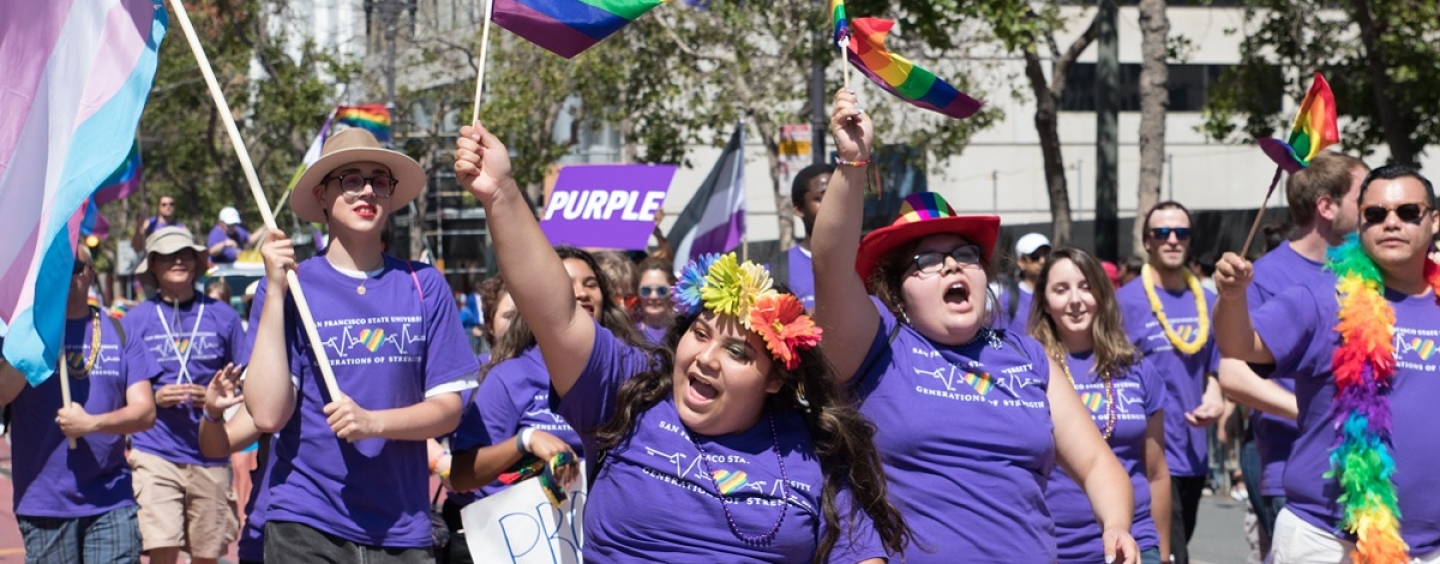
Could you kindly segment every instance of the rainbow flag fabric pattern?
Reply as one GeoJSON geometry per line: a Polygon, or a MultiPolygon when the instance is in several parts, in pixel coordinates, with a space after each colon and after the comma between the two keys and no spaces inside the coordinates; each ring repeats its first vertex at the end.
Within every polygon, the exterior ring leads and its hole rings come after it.
{"type": "Polygon", "coordinates": [[[1337,121],[1337,112],[1333,94],[1328,83],[1320,73],[1316,73],[1311,86],[1298,111],[1286,140],[1264,138],[1257,142],[1268,157],[1289,174],[1293,174],[1306,167],[1312,159],[1327,147],[1340,141],[1337,121]]]}
{"type": "Polygon", "coordinates": [[[615,33],[644,14],[669,0],[494,0],[492,22],[549,51],[568,59],[574,57],[615,33]]]}
{"type": "Polygon", "coordinates": [[[391,118],[389,110],[382,104],[364,104],[355,106],[341,106],[337,107],[334,118],[334,122],[365,129],[372,133],[380,143],[391,143],[391,118]]]}
{"type": "Polygon", "coordinates": [[[848,61],[883,89],[913,105],[956,119],[971,117],[982,106],[981,102],[959,91],[933,73],[888,50],[884,41],[896,22],[891,20],[872,18],[849,19],[846,14],[843,0],[831,0],[831,12],[835,27],[835,39],[839,47],[846,51],[848,61]]]}

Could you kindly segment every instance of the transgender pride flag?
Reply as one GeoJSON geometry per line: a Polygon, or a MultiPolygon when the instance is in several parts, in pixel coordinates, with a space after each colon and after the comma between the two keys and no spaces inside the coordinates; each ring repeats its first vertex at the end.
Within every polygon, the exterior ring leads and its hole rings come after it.
{"type": "Polygon", "coordinates": [[[745,232],[745,199],[743,141],[743,123],[737,128],[722,152],[720,159],[677,219],[667,237],[674,247],[674,270],[677,274],[686,264],[704,254],[726,252],[738,247],[745,232]]]}
{"type": "Polygon", "coordinates": [[[35,386],[47,379],[57,365],[62,338],[65,306],[73,261],[79,207],[124,161],[131,148],[141,114],[156,71],[158,48],[167,26],[166,8],[155,0],[60,0],[26,1],[0,1],[0,68],[4,69],[4,88],[0,92],[0,242],[0,333],[5,333],[4,356],[35,386]]]}

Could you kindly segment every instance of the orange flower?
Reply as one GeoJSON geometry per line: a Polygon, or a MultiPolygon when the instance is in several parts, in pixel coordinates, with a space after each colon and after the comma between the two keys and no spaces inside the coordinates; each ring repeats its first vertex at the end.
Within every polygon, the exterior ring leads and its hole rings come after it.
{"type": "Polygon", "coordinates": [[[822,331],[805,312],[799,300],[791,294],[773,294],[760,297],[750,309],[749,314],[752,329],[764,339],[774,358],[783,363],[787,370],[793,370],[799,366],[798,350],[813,348],[820,342],[822,331]]]}

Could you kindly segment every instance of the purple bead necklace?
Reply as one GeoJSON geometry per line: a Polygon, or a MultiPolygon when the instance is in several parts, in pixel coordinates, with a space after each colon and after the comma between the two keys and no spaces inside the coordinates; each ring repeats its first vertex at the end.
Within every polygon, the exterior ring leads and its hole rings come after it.
{"type": "Polygon", "coordinates": [[[786,515],[790,493],[788,483],[788,475],[779,448],[778,434],[773,414],[767,410],[767,414],[772,435],[773,447],[779,465],[781,481],[781,491],[782,499],[780,516],[768,532],[762,535],[754,536],[742,533],[736,523],[713,472],[709,467],[705,451],[699,442],[695,440],[691,433],[685,433],[700,454],[702,468],[710,478],[720,501],[730,529],[733,535],[740,540],[748,544],[763,546],[771,543],[778,533],[786,515]]]}

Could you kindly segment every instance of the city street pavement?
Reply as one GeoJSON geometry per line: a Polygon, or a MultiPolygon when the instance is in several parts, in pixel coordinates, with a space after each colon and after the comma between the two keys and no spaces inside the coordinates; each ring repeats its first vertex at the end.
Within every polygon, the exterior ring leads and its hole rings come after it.
{"type": "Polygon", "coordinates": [[[1226,497],[1206,497],[1201,502],[1196,531],[1189,545],[1192,564],[1246,564],[1249,552],[1249,545],[1245,538],[1244,524],[1246,512],[1246,502],[1239,502],[1226,497]]]}
{"type": "MultiPolygon", "coordinates": [[[[1201,503],[1197,529],[1190,545],[1192,564],[1245,564],[1249,548],[1244,536],[1245,508],[1243,504],[1227,498],[1207,497],[1201,503]]],[[[10,447],[7,439],[0,441],[0,564],[19,564],[24,562],[23,545],[13,513],[13,492],[10,480],[10,447]]],[[[237,562],[233,543],[230,552],[221,562],[227,564],[237,562]]]]}

